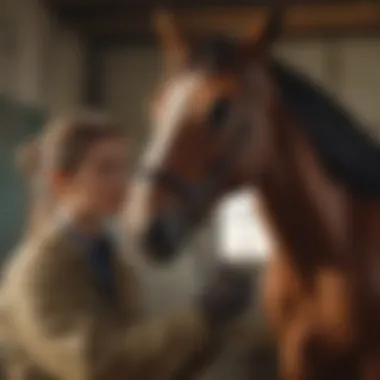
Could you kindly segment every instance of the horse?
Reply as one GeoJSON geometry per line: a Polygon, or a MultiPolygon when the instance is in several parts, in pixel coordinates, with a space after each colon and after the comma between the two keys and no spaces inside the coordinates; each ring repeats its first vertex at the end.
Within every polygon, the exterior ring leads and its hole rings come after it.
{"type": "Polygon", "coordinates": [[[281,33],[283,11],[273,11],[265,24],[237,39],[217,38],[210,40],[189,38],[170,13],[161,13],[156,19],[157,32],[161,41],[166,69],[163,81],[152,98],[150,138],[143,152],[129,198],[126,219],[131,236],[139,243],[147,257],[162,263],[174,260],[183,245],[210,213],[220,198],[239,188],[251,188],[259,196],[262,216],[269,223],[275,245],[262,284],[262,300],[268,322],[277,342],[280,372],[285,380],[326,379],[347,379],[380,380],[380,374],[380,149],[351,115],[321,88],[271,55],[271,48],[281,33]]]}

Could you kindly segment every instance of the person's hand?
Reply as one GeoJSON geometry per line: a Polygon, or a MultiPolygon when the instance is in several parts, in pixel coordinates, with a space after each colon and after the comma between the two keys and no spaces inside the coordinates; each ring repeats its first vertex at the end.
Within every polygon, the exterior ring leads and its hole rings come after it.
{"type": "Polygon", "coordinates": [[[219,327],[242,315],[248,308],[250,304],[252,292],[252,273],[232,266],[223,265],[217,272],[215,277],[205,287],[200,299],[201,307],[206,319],[212,326],[219,327]]]}

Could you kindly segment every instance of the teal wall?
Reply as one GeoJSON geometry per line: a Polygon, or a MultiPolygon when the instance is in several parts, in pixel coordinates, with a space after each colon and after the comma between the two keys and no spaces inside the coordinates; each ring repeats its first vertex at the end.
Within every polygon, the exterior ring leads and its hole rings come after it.
{"type": "Polygon", "coordinates": [[[22,177],[15,168],[14,161],[15,150],[19,144],[35,134],[43,125],[46,114],[41,110],[26,106],[0,97],[0,206],[0,261],[4,258],[16,243],[23,228],[26,215],[27,197],[25,185],[22,177]]]}

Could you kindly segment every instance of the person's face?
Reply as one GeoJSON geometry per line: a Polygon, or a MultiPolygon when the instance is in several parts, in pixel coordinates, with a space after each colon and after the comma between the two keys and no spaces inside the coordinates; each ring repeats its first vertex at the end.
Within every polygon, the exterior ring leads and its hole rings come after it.
{"type": "Polygon", "coordinates": [[[118,138],[109,138],[94,143],[88,150],[83,160],[79,165],[74,174],[66,177],[63,181],[64,192],[67,194],[69,200],[84,211],[100,217],[105,217],[113,215],[119,211],[126,196],[126,190],[129,173],[126,140],[118,138]]]}

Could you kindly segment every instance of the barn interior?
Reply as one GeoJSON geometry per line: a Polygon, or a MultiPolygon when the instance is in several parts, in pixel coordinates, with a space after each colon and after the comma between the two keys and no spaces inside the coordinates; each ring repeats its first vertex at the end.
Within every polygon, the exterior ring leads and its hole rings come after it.
{"type": "MultiPolygon", "coordinates": [[[[162,72],[161,52],[152,24],[152,15],[159,8],[170,9],[187,32],[200,38],[218,35],[241,36],[250,28],[265,21],[271,4],[271,0],[178,0],[174,1],[142,0],[1,0],[0,7],[0,190],[0,247],[2,260],[9,256],[20,238],[27,218],[29,196],[27,185],[14,166],[14,155],[19,144],[35,135],[50,117],[86,107],[105,110],[124,124],[142,147],[147,138],[149,121],[148,112],[149,100],[162,72]]],[[[367,127],[366,131],[376,139],[380,139],[380,2],[376,0],[286,0],[283,38],[276,44],[273,54],[291,65],[325,88],[367,127]]],[[[256,285],[269,257],[270,238],[247,200],[247,194],[242,192],[222,202],[180,259],[166,268],[144,267],[139,269],[145,294],[147,311],[153,315],[162,314],[187,303],[218,262],[224,259],[247,263],[255,268],[256,285]]],[[[276,379],[273,343],[267,333],[257,294],[254,303],[255,334],[227,348],[225,355],[216,363],[212,374],[206,378],[237,379],[252,378],[252,372],[260,379],[276,379]]]]}

